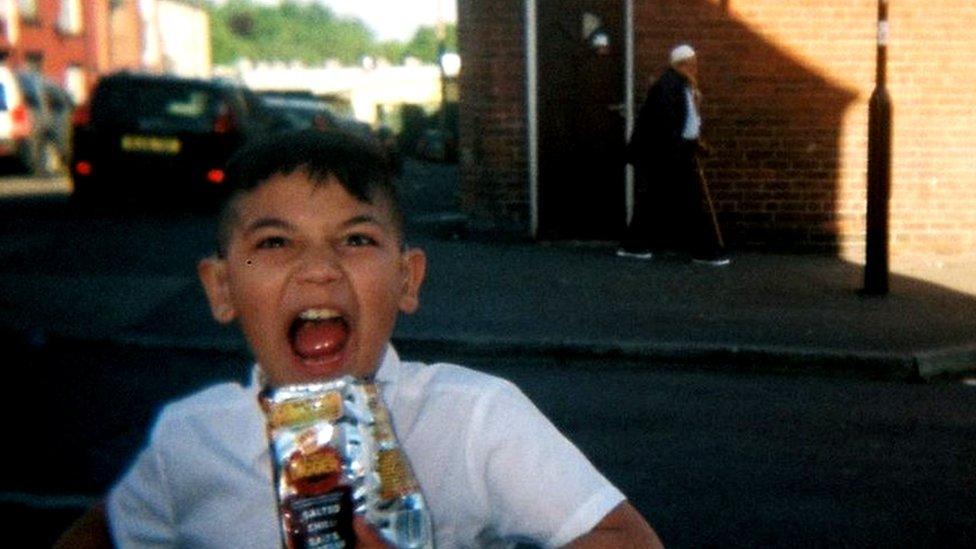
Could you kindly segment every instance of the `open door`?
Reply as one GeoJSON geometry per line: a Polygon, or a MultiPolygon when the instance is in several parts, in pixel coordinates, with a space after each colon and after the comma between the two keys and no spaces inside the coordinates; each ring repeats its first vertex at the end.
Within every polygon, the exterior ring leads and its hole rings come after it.
{"type": "Polygon", "coordinates": [[[624,4],[621,0],[537,0],[538,196],[538,237],[545,239],[581,239],[592,240],[619,239],[626,222],[625,164],[624,159],[625,131],[625,75],[624,4]]]}

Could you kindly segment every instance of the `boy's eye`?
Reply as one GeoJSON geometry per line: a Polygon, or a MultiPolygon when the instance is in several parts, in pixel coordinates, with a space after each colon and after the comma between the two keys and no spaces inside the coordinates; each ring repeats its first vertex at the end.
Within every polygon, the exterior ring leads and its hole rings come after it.
{"type": "Polygon", "coordinates": [[[276,236],[267,237],[260,240],[257,245],[257,249],[271,249],[282,248],[287,245],[287,241],[284,237],[276,236]]]}
{"type": "Polygon", "coordinates": [[[358,233],[352,234],[346,237],[345,241],[347,245],[352,247],[373,246],[377,245],[377,240],[365,234],[358,233]]]}

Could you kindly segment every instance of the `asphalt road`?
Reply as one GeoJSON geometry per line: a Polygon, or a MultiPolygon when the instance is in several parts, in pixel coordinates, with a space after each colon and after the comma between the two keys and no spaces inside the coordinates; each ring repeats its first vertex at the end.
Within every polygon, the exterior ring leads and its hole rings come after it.
{"type": "MultiPolygon", "coordinates": [[[[973,473],[976,454],[976,387],[959,384],[906,384],[818,378],[689,372],[658,365],[609,361],[438,356],[501,375],[515,381],[612,481],[618,483],[671,547],[971,547],[976,541],[976,477],[973,473]]],[[[113,348],[102,345],[62,345],[53,340],[43,348],[19,348],[21,358],[8,363],[8,392],[3,411],[8,420],[8,458],[0,478],[2,516],[20,529],[29,524],[42,546],[111,484],[140,445],[160,403],[219,379],[242,379],[247,370],[245,356],[113,348]]]]}
{"type": "MultiPolygon", "coordinates": [[[[705,372],[654,364],[613,361],[475,356],[424,356],[401,348],[406,358],[460,362],[511,378],[624,490],[671,547],[976,547],[976,387],[964,384],[915,384],[705,372]]],[[[157,350],[57,339],[40,332],[30,339],[4,340],[7,387],[0,411],[7,420],[7,455],[0,470],[0,514],[8,531],[30,532],[34,539],[22,546],[45,547],[88,504],[101,496],[140,445],[159,405],[218,379],[244,378],[248,358],[232,353],[157,350]]],[[[206,214],[161,212],[92,216],[75,213],[66,202],[64,182],[0,178],[0,196],[17,186],[0,201],[0,263],[4,272],[51,274],[153,273],[162,277],[192,274],[194,260],[210,250],[210,219],[206,214]],[[126,244],[152,234],[150,249],[134,249],[126,244]]],[[[442,165],[412,164],[404,185],[405,204],[420,220],[415,230],[440,230],[450,220],[456,195],[450,192],[451,171],[442,165]]]]}

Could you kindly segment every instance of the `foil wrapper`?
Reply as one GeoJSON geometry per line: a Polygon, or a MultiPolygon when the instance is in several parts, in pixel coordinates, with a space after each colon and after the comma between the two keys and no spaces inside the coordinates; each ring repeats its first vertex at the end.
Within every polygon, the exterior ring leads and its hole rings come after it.
{"type": "Polygon", "coordinates": [[[286,548],[321,548],[336,549],[354,546],[352,524],[354,515],[362,515],[387,543],[395,547],[415,549],[434,547],[430,514],[409,464],[396,439],[388,412],[381,400],[376,384],[348,376],[329,382],[264,389],[258,397],[267,422],[283,541],[286,548]]]}

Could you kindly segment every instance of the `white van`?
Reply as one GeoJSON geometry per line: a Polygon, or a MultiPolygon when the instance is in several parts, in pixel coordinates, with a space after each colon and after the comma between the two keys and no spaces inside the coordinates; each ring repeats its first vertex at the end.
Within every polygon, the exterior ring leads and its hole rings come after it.
{"type": "Polygon", "coordinates": [[[25,103],[21,89],[14,72],[7,65],[0,64],[0,158],[15,158],[23,162],[29,159],[31,154],[29,150],[32,124],[30,111],[25,103]]]}
{"type": "Polygon", "coordinates": [[[16,72],[0,62],[0,159],[12,159],[21,168],[34,175],[54,175],[62,171],[70,154],[70,120],[73,104],[69,96],[61,87],[46,79],[41,75],[30,71],[16,72]]]}

